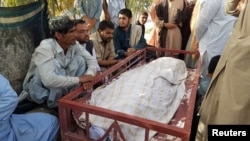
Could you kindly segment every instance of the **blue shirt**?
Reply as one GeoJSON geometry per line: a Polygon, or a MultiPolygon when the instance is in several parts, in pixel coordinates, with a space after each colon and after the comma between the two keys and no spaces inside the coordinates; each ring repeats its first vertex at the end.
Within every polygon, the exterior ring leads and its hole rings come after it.
{"type": "Polygon", "coordinates": [[[91,33],[95,32],[98,28],[100,20],[100,18],[102,10],[102,1],[100,0],[75,0],[74,3],[74,4],[76,8],[77,12],[79,12],[80,16],[81,17],[86,16],[92,19],[94,18],[96,19],[96,23],[94,27],[91,31],[91,33]]]}
{"type": "Polygon", "coordinates": [[[57,118],[54,116],[44,113],[39,113],[19,114],[12,114],[16,107],[18,103],[18,98],[16,93],[12,88],[8,80],[0,74],[0,141],[56,141],[59,127],[59,123],[57,118]]]}

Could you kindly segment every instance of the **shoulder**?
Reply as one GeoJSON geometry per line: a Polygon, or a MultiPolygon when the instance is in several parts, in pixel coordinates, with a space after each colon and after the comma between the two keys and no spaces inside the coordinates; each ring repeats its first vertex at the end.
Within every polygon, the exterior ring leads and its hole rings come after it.
{"type": "Polygon", "coordinates": [[[122,27],[117,26],[114,30],[114,37],[117,37],[121,35],[121,33],[125,32],[120,28],[122,27]]]}
{"type": "Polygon", "coordinates": [[[42,40],[39,46],[48,45],[50,45],[54,43],[56,41],[54,39],[50,38],[48,39],[46,39],[42,40]]]}
{"type": "Polygon", "coordinates": [[[114,32],[117,32],[121,30],[121,29],[118,25],[116,28],[115,26],[114,32]]]}
{"type": "Polygon", "coordinates": [[[132,24],[131,27],[131,29],[135,30],[133,29],[140,30],[141,28],[141,26],[140,25],[132,24]]]}
{"type": "Polygon", "coordinates": [[[46,39],[42,40],[38,47],[35,49],[35,52],[41,52],[46,51],[44,52],[51,51],[52,51],[55,46],[56,48],[56,40],[52,39],[46,39]]]}
{"type": "Polygon", "coordinates": [[[142,27],[139,25],[132,24],[131,27],[131,32],[134,33],[142,32],[142,27]]]}
{"type": "Polygon", "coordinates": [[[90,35],[90,40],[95,41],[93,42],[97,41],[100,42],[102,40],[100,36],[98,31],[95,32],[90,35]]]}
{"type": "Polygon", "coordinates": [[[1,83],[0,87],[0,91],[4,90],[7,85],[9,82],[1,73],[0,76],[0,85],[1,83]]]}
{"type": "Polygon", "coordinates": [[[86,46],[89,47],[91,47],[92,49],[93,45],[93,41],[91,40],[90,40],[86,42],[86,46]]]}
{"type": "Polygon", "coordinates": [[[8,79],[1,74],[0,75],[0,96],[5,98],[6,101],[8,99],[10,102],[10,99],[9,98],[12,97],[12,101],[17,103],[17,101],[18,101],[16,92],[14,91],[8,79]]]}
{"type": "Polygon", "coordinates": [[[53,48],[51,47],[56,46],[56,44],[58,44],[56,40],[52,38],[48,38],[50,39],[46,39],[42,40],[37,48],[53,48]]]}

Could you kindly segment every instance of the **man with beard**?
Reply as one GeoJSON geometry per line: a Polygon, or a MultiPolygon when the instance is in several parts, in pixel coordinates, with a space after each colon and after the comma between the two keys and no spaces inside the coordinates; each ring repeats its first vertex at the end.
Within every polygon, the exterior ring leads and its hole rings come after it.
{"type": "Polygon", "coordinates": [[[115,27],[114,36],[114,41],[115,49],[117,56],[117,58],[124,58],[132,54],[137,50],[145,48],[147,44],[145,39],[142,35],[142,30],[141,26],[137,25],[133,25],[131,24],[132,20],[132,13],[130,9],[125,8],[120,10],[118,15],[119,19],[119,25],[116,29],[115,27]]]}
{"type": "MultiPolygon", "coordinates": [[[[84,20],[80,19],[78,21],[77,19],[75,23],[77,35],[76,38],[77,40],[82,46],[84,48],[94,57],[96,58],[96,54],[95,50],[93,46],[93,43],[90,39],[89,41],[89,36],[90,32],[86,22],[84,20]]],[[[99,66],[96,68],[98,72],[99,70],[100,72],[100,68],[99,66]]]]}
{"type": "Polygon", "coordinates": [[[24,89],[23,94],[26,93],[29,100],[38,104],[44,105],[49,108],[57,108],[57,102],[60,98],[74,89],[79,87],[81,83],[86,90],[92,88],[92,82],[93,78],[96,73],[96,69],[98,65],[96,59],[87,52],[80,44],[76,42],[76,28],[73,21],[66,16],[62,17],[54,18],[49,21],[50,29],[52,33],[53,38],[45,39],[42,41],[33,54],[28,72],[24,81],[24,89]]]}
{"type": "Polygon", "coordinates": [[[116,60],[114,59],[115,55],[115,51],[113,41],[114,28],[114,24],[110,21],[106,20],[104,20],[100,22],[98,29],[98,31],[92,34],[91,35],[90,37],[94,44],[94,47],[96,51],[96,55],[97,59],[102,71],[103,71],[119,62],[119,60],[116,60]]]}

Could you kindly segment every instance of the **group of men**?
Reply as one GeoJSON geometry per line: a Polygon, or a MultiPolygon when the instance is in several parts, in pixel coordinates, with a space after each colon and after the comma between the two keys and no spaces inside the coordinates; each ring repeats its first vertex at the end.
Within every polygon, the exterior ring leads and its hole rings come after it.
{"type": "Polygon", "coordinates": [[[5,123],[3,127],[6,129],[0,128],[0,140],[11,140],[9,141],[21,140],[25,137],[27,140],[48,141],[56,140],[59,127],[59,123],[57,119],[54,115],[38,112],[27,114],[17,114],[13,113],[17,107],[17,103],[24,99],[28,101],[48,109],[57,110],[57,103],[60,98],[81,85],[86,89],[92,89],[92,82],[98,71],[104,71],[121,60],[135,52],[135,51],[146,47],[147,44],[142,32],[142,27],[134,24],[132,24],[132,13],[130,9],[124,8],[119,11],[118,18],[118,26],[109,20],[100,21],[95,32],[91,33],[89,25],[89,19],[82,18],[75,20],[71,19],[67,16],[62,16],[50,19],[49,24],[51,34],[51,38],[45,39],[41,41],[39,46],[35,50],[32,56],[29,68],[23,84],[23,90],[19,97],[11,87],[7,79],[2,76],[0,77],[2,89],[0,95],[3,99],[0,100],[7,104],[1,107],[6,113],[0,120],[5,123]],[[25,130],[26,135],[21,135],[22,128],[26,127],[25,123],[35,128],[36,123],[41,123],[41,130],[32,129],[35,134],[39,135],[37,138],[32,135],[30,126],[25,130]],[[13,105],[5,110],[7,105],[13,105]]]}
{"type": "Polygon", "coordinates": [[[44,39],[36,49],[33,54],[28,72],[24,81],[24,89],[21,95],[27,95],[27,98],[31,101],[40,104],[46,104],[49,108],[53,108],[57,107],[57,101],[63,96],[82,84],[86,90],[92,87],[91,82],[98,71],[104,71],[126,57],[132,54],[137,50],[145,48],[147,44],[142,32],[142,27],[132,23],[132,13],[130,9],[124,8],[119,11],[118,19],[119,26],[115,27],[113,23],[108,20],[104,20],[99,23],[97,30],[91,34],[87,22],[83,19],[79,19],[75,20],[71,19],[67,16],[56,17],[49,22],[52,38],[44,39]]]}

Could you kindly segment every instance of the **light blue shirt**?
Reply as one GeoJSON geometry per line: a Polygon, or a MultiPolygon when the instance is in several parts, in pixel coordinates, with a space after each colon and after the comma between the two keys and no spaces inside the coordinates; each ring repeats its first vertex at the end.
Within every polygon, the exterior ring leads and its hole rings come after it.
{"type": "Polygon", "coordinates": [[[19,114],[12,114],[16,107],[18,102],[18,98],[16,93],[12,88],[8,80],[0,74],[0,141],[56,141],[59,127],[59,123],[57,118],[54,116],[44,113],[39,113],[19,114]]]}
{"type": "Polygon", "coordinates": [[[79,12],[80,17],[86,16],[92,19],[93,18],[97,19],[96,20],[96,23],[94,28],[91,31],[91,33],[95,32],[98,28],[100,20],[100,18],[102,11],[102,1],[100,0],[75,0],[74,3],[74,5],[77,11],[78,14],[79,12]]]}
{"type": "Polygon", "coordinates": [[[74,45],[71,46],[68,50],[66,55],[64,55],[64,51],[63,50],[60,46],[55,39],[44,39],[36,49],[32,56],[30,67],[28,71],[27,75],[24,81],[24,85],[28,82],[36,70],[36,68],[39,73],[42,81],[45,86],[58,88],[63,87],[67,87],[79,84],[80,81],[78,76],[71,76],[67,75],[67,72],[61,72],[60,68],[66,68],[71,63],[75,56],[82,56],[84,60],[85,58],[86,65],[84,66],[79,66],[79,64],[75,64],[74,68],[81,67],[85,70],[85,74],[93,75],[94,76],[96,72],[96,69],[98,65],[96,58],[90,55],[86,49],[82,48],[80,44],[78,43],[74,45]]]}
{"type": "Polygon", "coordinates": [[[227,42],[234,25],[236,18],[225,13],[225,0],[200,0],[200,8],[195,29],[196,38],[199,43],[199,51],[201,55],[202,59],[204,54],[206,54],[205,59],[206,57],[208,61],[202,62],[202,74],[205,76],[207,73],[207,67],[212,57],[217,55],[221,55],[227,42]]]}
{"type": "Polygon", "coordinates": [[[125,1],[127,0],[106,0],[108,7],[107,5],[108,12],[110,16],[111,21],[113,22],[116,27],[119,25],[118,22],[118,14],[121,9],[126,8],[125,1]]]}
{"type": "Polygon", "coordinates": [[[89,74],[90,75],[95,76],[96,70],[98,66],[97,60],[85,49],[78,43],[69,47],[65,55],[64,51],[55,39],[44,39],[40,44],[35,50],[35,51],[32,55],[30,66],[27,74],[25,78],[23,86],[24,90],[22,93],[27,93],[30,99],[38,104],[47,103],[48,107],[56,107],[58,99],[65,95],[75,88],[80,86],[80,82],[79,77],[85,74],[89,74]]]}

